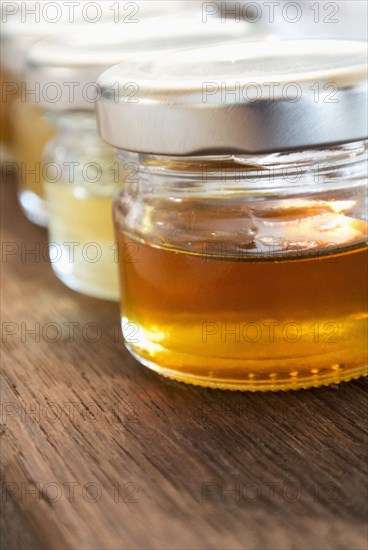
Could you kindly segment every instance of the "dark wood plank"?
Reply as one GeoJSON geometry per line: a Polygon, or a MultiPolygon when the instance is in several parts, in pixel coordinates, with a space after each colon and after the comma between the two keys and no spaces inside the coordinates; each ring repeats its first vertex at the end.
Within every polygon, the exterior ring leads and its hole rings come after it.
{"type": "MultiPolygon", "coordinates": [[[[327,550],[348,549],[362,550],[367,547],[367,403],[365,379],[316,390],[274,394],[247,394],[200,389],[163,379],[139,365],[125,350],[118,334],[118,305],[81,296],[65,288],[53,275],[47,258],[25,253],[33,248],[46,251],[47,233],[25,221],[17,206],[13,182],[2,184],[2,233],[3,247],[2,268],[2,420],[1,439],[3,507],[13,506],[46,549],[260,549],[327,550]],[[101,327],[101,340],[92,343],[93,328],[91,322],[101,327]],[[70,338],[69,325],[76,322],[74,338],[70,338]]],[[[7,540],[15,541],[12,550],[18,549],[16,532],[21,520],[7,527],[7,540]]]]}

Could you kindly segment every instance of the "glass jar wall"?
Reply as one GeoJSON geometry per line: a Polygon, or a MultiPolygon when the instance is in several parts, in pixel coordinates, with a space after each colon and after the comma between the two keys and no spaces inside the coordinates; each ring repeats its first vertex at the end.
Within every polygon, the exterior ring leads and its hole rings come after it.
{"type": "Polygon", "coordinates": [[[247,390],[272,390],[306,388],[355,378],[367,372],[366,340],[367,328],[367,259],[366,182],[367,160],[365,143],[360,142],[326,149],[281,154],[196,157],[166,157],[122,152],[119,159],[123,164],[132,163],[139,167],[139,177],[132,177],[116,197],[114,208],[122,291],[122,327],[127,347],[142,363],[164,375],[185,382],[219,388],[247,390]]]}

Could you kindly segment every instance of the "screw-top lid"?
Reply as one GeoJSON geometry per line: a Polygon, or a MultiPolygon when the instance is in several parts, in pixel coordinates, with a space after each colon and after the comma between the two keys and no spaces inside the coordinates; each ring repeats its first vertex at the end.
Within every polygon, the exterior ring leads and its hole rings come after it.
{"type": "Polygon", "coordinates": [[[367,135],[367,48],[365,42],[326,40],[266,40],[262,42],[245,42],[173,53],[154,61],[118,65],[105,72],[99,79],[102,97],[97,106],[100,132],[103,139],[118,148],[145,153],[183,155],[203,153],[257,153],[323,146],[365,139],[367,135]],[[132,95],[132,82],[135,87],[132,95]]]}
{"type": "Polygon", "coordinates": [[[41,107],[47,110],[91,110],[99,100],[99,90],[97,79],[105,70],[120,62],[135,66],[140,61],[150,59],[158,59],[167,51],[185,47],[200,46],[231,40],[246,35],[247,25],[239,25],[232,21],[224,24],[219,20],[213,19],[203,23],[199,15],[187,18],[153,18],[122,29],[115,28],[113,25],[99,26],[98,31],[91,29],[39,42],[31,48],[26,63],[26,76],[27,88],[32,90],[40,86],[39,101],[41,107]]]}

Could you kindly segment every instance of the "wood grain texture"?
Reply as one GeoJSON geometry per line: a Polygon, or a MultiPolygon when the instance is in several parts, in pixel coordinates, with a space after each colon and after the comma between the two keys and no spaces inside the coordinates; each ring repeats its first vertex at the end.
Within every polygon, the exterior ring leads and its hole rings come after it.
{"type": "Polygon", "coordinates": [[[46,232],[28,223],[18,209],[12,181],[2,184],[2,413],[1,442],[2,506],[11,516],[13,505],[18,517],[6,525],[6,549],[23,550],[37,544],[50,550],[73,549],[187,549],[328,550],[346,549],[363,550],[367,548],[367,381],[361,380],[331,388],[275,394],[247,394],[200,389],[163,379],[139,365],[125,350],[118,334],[118,305],[83,297],[64,287],[53,275],[47,259],[26,253],[25,247],[46,250],[46,232]],[[19,537],[16,530],[25,528],[33,538],[19,537]],[[102,331],[98,342],[94,340],[99,326],[102,331]]]}

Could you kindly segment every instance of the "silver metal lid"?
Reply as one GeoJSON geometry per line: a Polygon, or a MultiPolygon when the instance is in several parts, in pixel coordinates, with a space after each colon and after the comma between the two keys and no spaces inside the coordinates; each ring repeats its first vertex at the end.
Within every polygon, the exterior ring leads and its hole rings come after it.
{"type": "Polygon", "coordinates": [[[219,20],[213,19],[204,24],[199,16],[185,18],[152,18],[121,29],[111,25],[101,26],[97,29],[90,29],[39,42],[31,48],[26,60],[26,77],[27,87],[31,90],[39,88],[39,104],[43,109],[55,111],[72,110],[92,110],[99,99],[99,88],[96,83],[99,76],[107,69],[120,62],[137,64],[139,61],[158,58],[166,51],[196,45],[204,45],[237,39],[246,34],[247,25],[239,25],[232,21],[224,24],[219,20]]]}
{"type": "Polygon", "coordinates": [[[323,146],[365,139],[367,135],[367,48],[364,42],[352,41],[310,40],[288,41],[266,40],[261,42],[242,42],[169,54],[158,60],[145,63],[120,64],[104,73],[99,80],[102,96],[97,105],[100,132],[103,139],[117,148],[140,152],[173,155],[224,153],[257,153],[323,146]],[[132,82],[136,88],[132,97],[132,82]]]}

